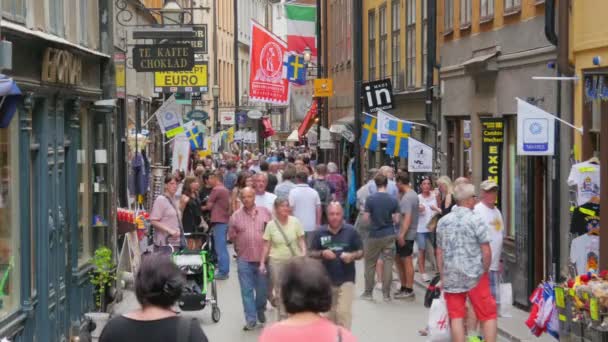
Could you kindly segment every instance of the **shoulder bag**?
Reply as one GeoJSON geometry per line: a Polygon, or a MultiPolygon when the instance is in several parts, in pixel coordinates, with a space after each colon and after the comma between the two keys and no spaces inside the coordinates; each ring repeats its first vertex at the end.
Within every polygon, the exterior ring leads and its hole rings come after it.
{"type": "Polygon", "coordinates": [[[281,225],[276,218],[273,218],[273,220],[279,232],[280,232],[292,255],[293,256],[297,256],[290,241],[288,239],[281,225]]]}
{"type": "Polygon", "coordinates": [[[180,233],[180,247],[181,249],[185,248],[186,244],[185,236],[184,235],[184,231],[182,223],[180,216],[179,211],[171,199],[165,195],[161,195],[164,196],[173,208],[175,210],[178,221],[180,233]]]}

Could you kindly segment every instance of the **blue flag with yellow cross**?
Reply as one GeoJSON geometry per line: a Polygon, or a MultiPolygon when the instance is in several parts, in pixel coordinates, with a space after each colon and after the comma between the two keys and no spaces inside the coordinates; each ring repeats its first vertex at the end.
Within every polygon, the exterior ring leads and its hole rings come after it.
{"type": "Polygon", "coordinates": [[[306,75],[307,65],[304,60],[304,57],[299,55],[293,54],[285,54],[284,59],[283,78],[287,79],[290,82],[300,85],[306,85],[306,75]]]}
{"type": "Polygon", "coordinates": [[[408,123],[398,120],[390,120],[389,123],[388,138],[386,152],[388,155],[401,157],[406,159],[408,156],[408,142],[411,131],[412,125],[408,123]]]}
{"type": "Polygon", "coordinates": [[[189,121],[183,125],[185,132],[186,136],[190,142],[191,150],[203,149],[203,140],[204,142],[203,134],[199,130],[198,125],[193,121],[189,121]]]}
{"type": "Polygon", "coordinates": [[[369,150],[376,151],[378,147],[377,134],[377,118],[365,114],[364,122],[362,126],[361,137],[360,143],[364,148],[369,150]]]}

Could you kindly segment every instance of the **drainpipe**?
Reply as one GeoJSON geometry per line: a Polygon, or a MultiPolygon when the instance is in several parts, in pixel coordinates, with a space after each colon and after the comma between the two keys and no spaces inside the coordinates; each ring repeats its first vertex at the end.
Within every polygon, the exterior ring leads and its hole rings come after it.
{"type": "MultiPolygon", "coordinates": [[[[427,7],[427,64],[426,87],[425,112],[425,118],[427,123],[430,124],[432,130],[437,133],[437,125],[434,121],[433,116],[433,94],[434,72],[436,64],[436,0],[427,0],[427,7]]],[[[438,135],[439,134],[434,134],[434,147],[435,151],[438,151],[438,135]]],[[[435,164],[437,158],[435,158],[433,164],[435,164]]],[[[433,133],[429,132],[427,133],[431,134],[433,133]]]]}
{"type": "MultiPolygon", "coordinates": [[[[561,243],[560,224],[560,207],[561,199],[559,195],[560,191],[561,168],[560,167],[560,124],[558,120],[555,120],[555,141],[554,154],[552,160],[552,179],[551,192],[553,200],[551,211],[551,219],[552,231],[551,235],[552,274],[555,281],[559,281],[560,269],[560,247],[561,243]]],[[[559,41],[555,29],[555,0],[547,0],[545,4],[545,36],[550,43],[557,46],[559,41]]],[[[555,114],[557,118],[561,118],[561,99],[562,85],[559,79],[556,83],[556,110],[555,114]]],[[[556,63],[556,73],[558,77],[562,75],[559,65],[556,63]]],[[[558,50],[558,61],[561,56],[558,50]]],[[[561,32],[566,32],[563,36],[567,34],[567,30],[561,32]]],[[[567,60],[567,53],[565,57],[567,60]]]]}
{"type": "Polygon", "coordinates": [[[361,136],[362,94],[361,89],[363,74],[363,61],[362,57],[363,39],[363,35],[362,31],[363,27],[362,17],[363,11],[362,1],[353,1],[353,24],[352,28],[353,32],[353,63],[354,89],[354,134],[355,138],[354,145],[355,175],[355,186],[357,189],[362,184],[361,169],[362,165],[361,160],[361,149],[359,141],[361,136]]]}

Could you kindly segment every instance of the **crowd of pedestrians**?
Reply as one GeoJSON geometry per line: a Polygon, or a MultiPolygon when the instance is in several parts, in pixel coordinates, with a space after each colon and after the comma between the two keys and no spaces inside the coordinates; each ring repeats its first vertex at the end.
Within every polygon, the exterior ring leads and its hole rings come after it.
{"type": "Polygon", "coordinates": [[[184,241],[183,233],[212,229],[218,262],[216,279],[223,280],[234,275],[230,270],[231,258],[235,258],[244,316],[244,330],[253,330],[266,323],[267,302],[276,307],[278,323],[263,332],[259,341],[309,340],[324,336],[341,336],[343,342],[355,340],[348,331],[352,325],[356,261],[363,260],[364,290],[360,298],[373,301],[375,289],[379,289],[384,301],[414,299],[414,277],[416,267],[424,283],[439,275],[451,322],[452,340],[463,341],[466,336],[483,335],[486,341],[495,340],[503,224],[500,212],[495,206],[498,185],[490,181],[482,182],[479,201],[474,187],[467,178],[459,178],[453,184],[448,177],[421,177],[416,185],[407,172],[389,166],[368,170],[362,186],[356,190],[356,204],[347,203],[349,190],[347,180],[335,163],[316,163],[314,153],[282,151],[266,156],[249,152],[245,161],[235,156],[224,156],[221,161],[208,158],[193,166],[194,173],[185,177],[181,171],[166,177],[164,193],[155,200],[150,217],[154,230],[154,251],[166,253],[166,248],[199,247],[201,242],[194,238],[184,241]],[[481,327],[479,331],[476,322],[465,325],[465,318],[474,313],[481,327]],[[345,206],[356,212],[354,223],[345,214],[345,206]],[[309,327],[305,329],[290,329],[289,326],[309,327]],[[229,251],[230,242],[234,248],[234,256],[229,251]],[[393,278],[400,284],[394,289],[393,278]]]}

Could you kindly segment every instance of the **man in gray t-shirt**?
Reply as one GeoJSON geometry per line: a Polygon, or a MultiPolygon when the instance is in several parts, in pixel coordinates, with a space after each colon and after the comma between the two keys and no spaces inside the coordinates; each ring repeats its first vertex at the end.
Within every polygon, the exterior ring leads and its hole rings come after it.
{"type": "Polygon", "coordinates": [[[397,185],[402,196],[400,202],[400,208],[401,218],[397,234],[396,259],[400,276],[401,284],[401,288],[393,295],[397,299],[414,299],[413,287],[414,277],[413,246],[416,238],[419,212],[419,201],[417,193],[411,187],[408,173],[399,173],[396,179],[397,185]]]}

